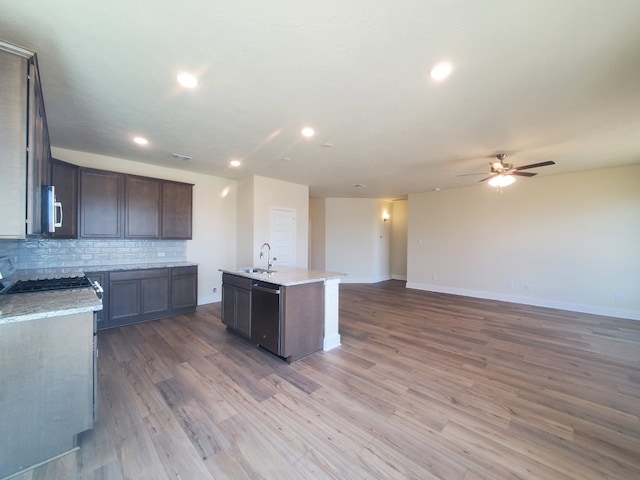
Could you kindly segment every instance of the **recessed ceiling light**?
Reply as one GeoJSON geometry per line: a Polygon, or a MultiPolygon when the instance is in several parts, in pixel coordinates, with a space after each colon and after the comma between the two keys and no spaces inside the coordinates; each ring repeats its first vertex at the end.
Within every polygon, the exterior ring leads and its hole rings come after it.
{"type": "Polygon", "coordinates": [[[354,188],[365,188],[366,186],[367,185],[363,184],[358,183],[353,185],[354,188]]]}
{"type": "Polygon", "coordinates": [[[194,75],[187,72],[180,72],[177,76],[177,80],[180,85],[186,88],[195,88],[198,84],[198,79],[194,75]]]}
{"type": "Polygon", "coordinates": [[[241,161],[236,159],[232,160],[229,163],[230,166],[236,168],[240,166],[241,166],[241,161]]]}
{"type": "Polygon", "coordinates": [[[309,127],[304,127],[301,132],[303,136],[308,138],[312,137],[315,133],[313,128],[309,127]]]}
{"type": "Polygon", "coordinates": [[[452,70],[452,64],[445,62],[441,62],[436,65],[431,69],[430,74],[431,78],[436,81],[441,81],[447,78],[451,74],[452,70]]]}
{"type": "Polygon", "coordinates": [[[330,143],[326,142],[328,143],[323,143],[321,146],[324,148],[330,148],[334,145],[331,143],[330,143]]]}
{"type": "Polygon", "coordinates": [[[148,140],[147,139],[143,137],[137,136],[138,137],[134,137],[133,140],[136,144],[141,145],[146,145],[148,144],[148,140]]]}

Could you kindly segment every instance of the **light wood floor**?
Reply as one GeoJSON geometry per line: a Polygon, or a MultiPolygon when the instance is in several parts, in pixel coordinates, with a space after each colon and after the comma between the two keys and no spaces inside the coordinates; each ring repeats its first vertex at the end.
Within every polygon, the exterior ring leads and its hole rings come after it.
{"type": "Polygon", "coordinates": [[[289,365],[227,332],[219,320],[219,303],[198,308],[198,313],[99,333],[100,417],[94,430],[81,437],[81,450],[17,478],[21,480],[52,479],[181,479],[186,480],[234,478],[305,479],[413,478],[418,479],[639,479],[640,471],[640,322],[404,289],[404,282],[391,281],[373,285],[340,285],[342,346],[330,352],[321,352],[289,365]]]}

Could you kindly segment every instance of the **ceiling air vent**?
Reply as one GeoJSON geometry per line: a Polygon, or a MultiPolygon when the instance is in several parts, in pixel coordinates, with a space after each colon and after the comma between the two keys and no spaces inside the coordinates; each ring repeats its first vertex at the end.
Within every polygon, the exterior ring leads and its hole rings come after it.
{"type": "Polygon", "coordinates": [[[173,159],[176,160],[187,161],[192,159],[193,157],[185,155],[183,155],[175,153],[171,153],[169,156],[173,159]]]}

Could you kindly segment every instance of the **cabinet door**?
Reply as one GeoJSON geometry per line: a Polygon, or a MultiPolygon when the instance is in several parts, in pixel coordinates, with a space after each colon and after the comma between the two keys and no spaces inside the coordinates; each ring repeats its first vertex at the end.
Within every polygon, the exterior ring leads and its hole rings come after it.
{"type": "Polygon", "coordinates": [[[130,280],[111,280],[109,283],[109,322],[115,324],[122,324],[132,320],[141,315],[142,311],[141,302],[141,280],[136,279],[130,280]]]}
{"type": "Polygon", "coordinates": [[[88,169],[80,169],[80,218],[79,222],[81,238],[120,238],[122,231],[121,207],[123,175],[118,173],[88,169]]]}
{"type": "Polygon", "coordinates": [[[155,239],[160,238],[160,219],[161,197],[161,181],[150,178],[130,176],[126,175],[125,180],[125,238],[144,238],[155,239]]]}
{"type": "Polygon", "coordinates": [[[168,313],[170,309],[170,278],[165,272],[164,275],[156,278],[146,278],[141,280],[141,293],[142,297],[141,308],[141,315],[151,316],[152,317],[161,314],[168,313]]]}
{"type": "Polygon", "coordinates": [[[222,304],[221,319],[224,324],[231,328],[235,329],[235,295],[236,287],[230,285],[222,284],[222,304]]]}
{"type": "Polygon", "coordinates": [[[176,267],[172,269],[172,282],[171,286],[172,298],[171,307],[173,312],[181,312],[179,313],[194,311],[197,305],[197,266],[190,266],[188,267],[176,267]]]}
{"type": "Polygon", "coordinates": [[[28,124],[29,128],[28,142],[27,193],[27,235],[40,235],[42,231],[41,219],[42,201],[42,186],[49,183],[49,164],[51,156],[48,131],[41,85],[36,55],[30,59],[29,102],[28,124]]]}
{"type": "Polygon", "coordinates": [[[12,239],[25,238],[26,184],[26,166],[25,157],[26,153],[27,123],[27,60],[22,57],[0,49],[0,111],[2,127],[0,131],[0,170],[2,178],[2,208],[0,208],[0,238],[12,239]]]}
{"type": "Polygon", "coordinates": [[[235,322],[237,331],[238,331],[247,337],[251,337],[251,292],[252,291],[238,288],[236,291],[235,305],[236,309],[236,318],[235,322]]]}
{"type": "Polygon", "coordinates": [[[192,189],[193,185],[189,184],[164,181],[162,191],[162,238],[167,239],[192,239],[192,189]]]}
{"type": "Polygon", "coordinates": [[[79,167],[59,160],[53,159],[51,163],[51,183],[55,188],[56,200],[62,203],[63,211],[62,227],[57,228],[52,235],[55,238],[65,238],[70,239],[77,238],[77,213],[78,173],[79,167]]]}

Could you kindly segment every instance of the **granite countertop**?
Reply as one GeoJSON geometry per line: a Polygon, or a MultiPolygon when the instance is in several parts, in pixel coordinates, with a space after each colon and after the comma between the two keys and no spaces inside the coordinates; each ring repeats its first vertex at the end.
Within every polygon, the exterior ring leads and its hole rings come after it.
{"type": "Polygon", "coordinates": [[[103,309],[102,304],[91,287],[81,289],[59,290],[27,293],[0,295],[0,325],[8,323],[67,315],[94,311],[103,309]]]}
{"type": "Polygon", "coordinates": [[[240,271],[237,269],[219,269],[221,272],[271,283],[283,286],[289,286],[317,282],[322,282],[326,280],[337,279],[348,275],[344,273],[331,272],[290,267],[275,265],[273,273],[252,273],[240,271]]]}

